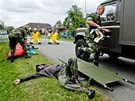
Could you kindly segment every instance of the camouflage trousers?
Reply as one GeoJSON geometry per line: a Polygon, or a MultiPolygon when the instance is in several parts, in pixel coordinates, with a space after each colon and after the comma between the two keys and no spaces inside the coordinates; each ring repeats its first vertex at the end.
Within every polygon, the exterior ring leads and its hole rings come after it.
{"type": "Polygon", "coordinates": [[[83,50],[84,52],[89,53],[93,53],[94,55],[93,61],[95,65],[98,65],[100,52],[99,45],[98,43],[97,43],[92,39],[88,37],[88,39],[86,36],[85,40],[86,38],[86,42],[88,46],[89,47],[84,47],[83,50]]]}
{"type": "Polygon", "coordinates": [[[59,72],[58,77],[58,78],[60,85],[67,89],[75,91],[85,91],[86,93],[87,89],[83,87],[79,84],[76,83],[75,80],[78,80],[78,70],[77,59],[75,58],[69,58],[67,66],[65,64],[65,67],[59,72]]]}
{"type": "Polygon", "coordinates": [[[15,50],[17,44],[20,43],[20,44],[23,48],[24,52],[24,54],[27,54],[27,46],[24,41],[24,38],[22,37],[17,37],[13,36],[13,33],[10,33],[8,37],[9,37],[9,45],[11,52],[11,56],[14,56],[15,50]]]}

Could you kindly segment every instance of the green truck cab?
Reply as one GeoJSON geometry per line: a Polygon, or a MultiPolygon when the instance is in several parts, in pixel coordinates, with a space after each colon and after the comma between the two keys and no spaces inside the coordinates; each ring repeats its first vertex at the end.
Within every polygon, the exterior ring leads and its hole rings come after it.
{"type": "MultiPolygon", "coordinates": [[[[107,0],[101,4],[105,6],[105,11],[103,15],[101,16],[102,20],[102,27],[108,29],[110,29],[111,33],[108,35],[104,35],[104,36],[103,40],[100,40],[99,43],[100,48],[102,53],[105,53],[109,55],[110,57],[111,58],[116,59],[119,57],[124,57],[132,59],[135,59],[135,15],[134,8],[135,10],[134,3],[135,5],[135,0],[107,0]]],[[[75,51],[77,57],[82,59],[84,60],[88,60],[91,54],[85,53],[80,54],[78,51],[78,47],[82,47],[87,46],[87,44],[84,39],[85,33],[86,28],[77,28],[76,31],[75,39],[74,44],[76,44],[75,51]]]]}

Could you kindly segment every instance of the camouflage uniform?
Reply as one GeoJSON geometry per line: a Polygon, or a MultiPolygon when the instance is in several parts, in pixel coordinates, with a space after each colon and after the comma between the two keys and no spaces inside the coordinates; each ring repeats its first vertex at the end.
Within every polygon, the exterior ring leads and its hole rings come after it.
{"type": "Polygon", "coordinates": [[[17,44],[20,43],[24,50],[24,54],[27,55],[27,50],[26,46],[27,46],[25,42],[25,40],[27,40],[26,32],[25,28],[21,27],[22,28],[18,28],[14,29],[10,32],[8,38],[9,36],[9,46],[11,50],[11,57],[14,57],[15,49],[17,44]]]}
{"type": "MultiPolygon", "coordinates": [[[[83,50],[85,52],[90,53],[94,53],[94,57],[93,62],[94,60],[94,65],[98,66],[99,57],[100,53],[99,48],[99,44],[94,41],[94,40],[97,36],[98,35],[94,32],[90,34],[91,29],[95,29],[96,27],[91,26],[87,24],[87,27],[85,39],[88,45],[88,47],[84,47],[83,50]]],[[[101,22],[100,15],[99,15],[96,13],[91,13],[87,18],[86,20],[89,21],[91,20],[99,25],[101,25],[101,22]]]]}
{"type": "Polygon", "coordinates": [[[78,80],[78,70],[77,59],[75,58],[69,58],[67,65],[65,65],[65,67],[59,72],[58,77],[58,78],[60,85],[66,88],[71,90],[86,91],[86,88],[81,87],[81,85],[78,80]]]}

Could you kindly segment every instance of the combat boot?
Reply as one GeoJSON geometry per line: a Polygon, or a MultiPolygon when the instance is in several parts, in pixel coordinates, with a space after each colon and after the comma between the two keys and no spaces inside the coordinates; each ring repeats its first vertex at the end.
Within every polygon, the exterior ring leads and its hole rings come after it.
{"type": "Polygon", "coordinates": [[[31,55],[29,54],[25,54],[24,56],[27,60],[27,58],[31,58],[31,55]]]}
{"type": "Polygon", "coordinates": [[[53,44],[50,42],[48,42],[48,44],[53,44]]]}
{"type": "Polygon", "coordinates": [[[98,67],[99,67],[99,66],[98,62],[94,62],[94,65],[98,67]]]}
{"type": "Polygon", "coordinates": [[[95,94],[95,90],[89,90],[86,92],[88,97],[91,99],[93,98],[95,94]]]}
{"type": "Polygon", "coordinates": [[[14,62],[14,56],[11,56],[10,60],[11,58],[11,62],[14,62]]]}

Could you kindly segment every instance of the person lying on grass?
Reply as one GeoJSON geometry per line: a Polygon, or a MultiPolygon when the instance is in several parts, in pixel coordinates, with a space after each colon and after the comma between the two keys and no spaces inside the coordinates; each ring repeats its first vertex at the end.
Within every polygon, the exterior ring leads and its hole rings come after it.
{"type": "Polygon", "coordinates": [[[53,77],[59,80],[60,85],[67,89],[75,91],[79,91],[86,92],[87,96],[91,99],[93,98],[95,94],[95,90],[90,90],[86,88],[82,87],[82,86],[79,80],[78,79],[78,70],[77,59],[75,58],[69,58],[68,61],[68,63],[63,62],[65,63],[64,64],[58,65],[54,65],[48,66],[44,64],[41,64],[36,66],[36,72],[35,74],[24,77],[23,78],[14,80],[13,84],[14,83],[16,85],[22,82],[32,79],[39,77],[45,76],[46,77],[53,77]]]}

